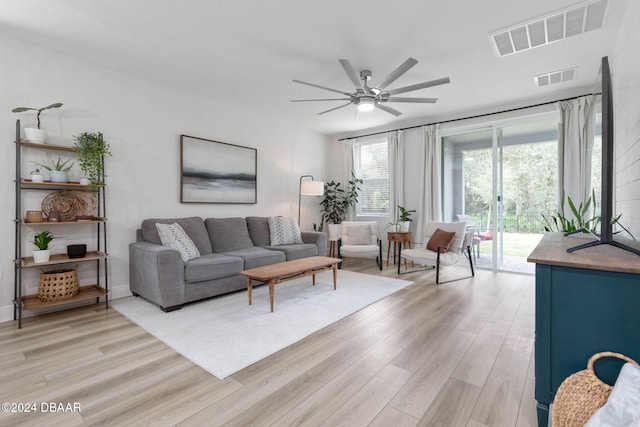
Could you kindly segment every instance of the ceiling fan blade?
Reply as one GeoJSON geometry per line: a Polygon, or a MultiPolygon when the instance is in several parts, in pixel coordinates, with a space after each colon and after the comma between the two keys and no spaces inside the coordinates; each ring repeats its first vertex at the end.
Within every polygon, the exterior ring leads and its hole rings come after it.
{"type": "Polygon", "coordinates": [[[390,107],[378,103],[377,105],[376,103],[376,107],[380,109],[397,117],[398,115],[399,117],[402,113],[390,107]]]}
{"type": "Polygon", "coordinates": [[[388,98],[380,100],[383,102],[394,102],[415,103],[433,103],[437,102],[438,98],[417,98],[397,97],[390,97],[388,98]]]}
{"type": "Polygon", "coordinates": [[[338,109],[343,108],[352,104],[351,102],[348,103],[334,108],[318,113],[317,114],[319,115],[327,113],[338,109]]]}
{"type": "Polygon", "coordinates": [[[393,95],[408,92],[439,85],[444,84],[451,83],[448,77],[443,78],[430,81],[400,88],[394,89],[387,91],[388,95],[393,95]]]}
{"type": "Polygon", "coordinates": [[[290,100],[290,102],[300,102],[319,101],[340,101],[344,100],[349,102],[350,98],[335,98],[333,99],[306,99],[290,100]]]}
{"type": "Polygon", "coordinates": [[[376,88],[382,91],[383,89],[396,80],[405,73],[411,68],[419,62],[413,58],[409,58],[397,68],[388,75],[381,80],[374,88],[376,88]]]}
{"type": "Polygon", "coordinates": [[[363,87],[362,83],[358,76],[354,70],[349,60],[345,59],[339,59],[339,61],[346,73],[356,89],[361,88],[363,87]]]}
{"type": "Polygon", "coordinates": [[[294,82],[314,87],[334,92],[342,94],[347,96],[351,96],[353,94],[339,90],[334,89],[323,86],[294,79],[293,82],[294,82]]]}

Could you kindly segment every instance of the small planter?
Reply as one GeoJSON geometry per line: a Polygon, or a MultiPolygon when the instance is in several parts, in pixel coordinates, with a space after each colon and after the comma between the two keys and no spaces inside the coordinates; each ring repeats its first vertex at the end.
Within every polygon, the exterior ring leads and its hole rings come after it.
{"type": "Polygon", "coordinates": [[[45,130],[36,128],[26,128],[25,126],[24,131],[26,140],[30,142],[44,144],[46,141],[47,134],[45,130]]]}
{"type": "Polygon", "coordinates": [[[67,248],[67,254],[69,258],[84,258],[86,255],[87,249],[87,245],[85,244],[76,244],[72,245],[68,245],[67,248]]]}
{"type": "Polygon", "coordinates": [[[48,250],[33,250],[33,258],[35,263],[44,263],[49,262],[51,254],[51,250],[47,249],[48,250]]]}
{"type": "Polygon", "coordinates": [[[410,223],[409,221],[402,221],[398,223],[398,227],[400,232],[407,232],[409,231],[410,223]]]}
{"type": "Polygon", "coordinates": [[[341,225],[339,224],[327,224],[328,228],[328,239],[331,240],[338,240],[340,237],[341,229],[341,225]]]}
{"type": "Polygon", "coordinates": [[[40,183],[44,182],[44,176],[41,174],[32,174],[30,175],[32,183],[40,183]]]}
{"type": "Polygon", "coordinates": [[[49,171],[49,175],[50,179],[51,182],[60,183],[64,183],[68,182],[68,173],[65,171],[59,171],[51,170],[53,171],[49,171]]]}

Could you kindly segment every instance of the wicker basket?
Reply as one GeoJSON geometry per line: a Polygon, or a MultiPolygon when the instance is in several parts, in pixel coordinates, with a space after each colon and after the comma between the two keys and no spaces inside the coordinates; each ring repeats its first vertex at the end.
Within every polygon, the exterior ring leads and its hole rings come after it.
{"type": "Polygon", "coordinates": [[[77,273],[77,266],[71,270],[59,270],[41,273],[38,288],[38,296],[41,301],[47,302],[58,301],[72,298],[73,297],[78,294],[79,288],[77,273]]]}
{"type": "Polygon", "coordinates": [[[599,379],[594,370],[595,361],[604,357],[615,357],[631,363],[637,364],[634,360],[619,353],[609,352],[601,352],[594,355],[588,360],[587,369],[577,372],[566,378],[559,387],[553,402],[552,421],[553,427],[582,427],[600,407],[605,404],[613,388],[599,379]]]}

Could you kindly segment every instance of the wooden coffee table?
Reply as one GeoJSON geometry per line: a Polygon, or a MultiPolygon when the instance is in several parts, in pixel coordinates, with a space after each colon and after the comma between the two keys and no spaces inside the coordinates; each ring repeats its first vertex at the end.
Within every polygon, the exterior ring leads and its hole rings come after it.
{"type": "Polygon", "coordinates": [[[241,271],[240,274],[246,276],[248,281],[248,301],[250,306],[252,303],[252,281],[254,280],[259,282],[268,283],[271,313],[274,311],[274,297],[275,285],[279,283],[310,275],[312,276],[312,284],[315,285],[315,274],[332,269],[333,271],[333,278],[334,290],[336,289],[337,281],[337,266],[342,260],[338,258],[317,256],[258,267],[241,271]]]}

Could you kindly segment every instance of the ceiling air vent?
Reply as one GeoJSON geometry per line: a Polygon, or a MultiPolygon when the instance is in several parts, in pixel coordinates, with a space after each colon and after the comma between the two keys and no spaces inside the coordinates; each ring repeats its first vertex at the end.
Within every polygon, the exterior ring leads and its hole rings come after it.
{"type": "Polygon", "coordinates": [[[576,79],[577,75],[577,66],[572,68],[539,75],[534,77],[536,84],[541,87],[576,79]]]}
{"type": "Polygon", "coordinates": [[[557,41],[603,27],[609,12],[611,0],[588,0],[566,9],[497,31],[488,35],[497,57],[501,57],[520,52],[557,41]]]}

